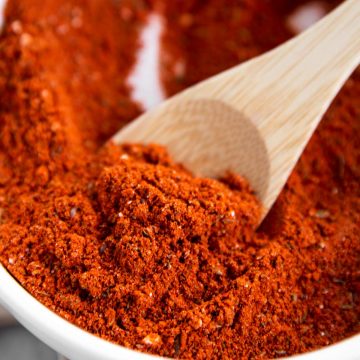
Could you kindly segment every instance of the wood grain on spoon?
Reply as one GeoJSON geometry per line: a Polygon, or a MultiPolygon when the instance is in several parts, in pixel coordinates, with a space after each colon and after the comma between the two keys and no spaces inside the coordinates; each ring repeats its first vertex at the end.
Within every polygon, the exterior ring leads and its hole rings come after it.
{"type": "Polygon", "coordinates": [[[264,217],[272,206],[315,129],[334,97],[360,61],[360,0],[348,0],[308,30],[279,47],[263,55],[202,82],[169,99],[155,109],[144,114],[114,136],[113,141],[117,143],[133,142],[165,144],[174,158],[185,165],[197,175],[208,177],[218,177],[230,170],[242,175],[248,179],[264,206],[264,217]]]}

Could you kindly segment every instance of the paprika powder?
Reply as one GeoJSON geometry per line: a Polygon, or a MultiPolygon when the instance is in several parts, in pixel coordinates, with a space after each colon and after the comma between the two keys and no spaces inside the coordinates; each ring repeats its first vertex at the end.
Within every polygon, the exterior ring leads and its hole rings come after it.
{"type": "Polygon", "coordinates": [[[238,175],[228,174],[221,180],[200,179],[193,176],[180,164],[175,163],[163,147],[156,145],[125,144],[121,146],[105,143],[112,134],[141,113],[141,106],[133,101],[127,79],[136,60],[139,33],[149,13],[156,11],[164,18],[161,65],[163,85],[169,95],[207,77],[270,49],[293,35],[286,25],[286,16],[302,1],[230,0],[185,0],[180,1],[148,0],[100,1],[72,0],[66,1],[8,0],[0,44],[0,260],[12,275],[36,298],[50,309],[81,328],[112,342],[142,351],[175,358],[275,358],[313,350],[333,343],[360,331],[360,165],[360,74],[357,70],[345,85],[320,124],[276,203],[260,228],[256,229],[261,207],[247,182],[238,175]]]}

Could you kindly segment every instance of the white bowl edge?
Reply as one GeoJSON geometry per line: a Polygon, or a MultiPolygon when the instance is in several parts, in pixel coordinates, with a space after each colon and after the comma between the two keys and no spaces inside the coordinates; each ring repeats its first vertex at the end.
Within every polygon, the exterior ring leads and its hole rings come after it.
{"type": "MultiPolygon", "coordinates": [[[[20,323],[41,340],[53,349],[72,360],[116,360],[120,359],[139,360],[151,360],[160,359],[160,357],[139,352],[108,342],[81,329],[62,318],[44,306],[25,290],[9,273],[1,264],[0,266],[0,302],[20,323]]],[[[360,334],[335,344],[316,351],[298,355],[288,358],[294,360],[355,360],[360,359],[360,334]]]]}
{"type": "Polygon", "coordinates": [[[26,291],[8,272],[1,264],[0,266],[0,304],[7,310],[26,328],[37,337],[56,351],[72,360],[116,360],[120,359],[139,360],[152,360],[159,359],[159,357],[142,353],[120,346],[104,340],[81,329],[62,318],[47,308],[26,291]]]}

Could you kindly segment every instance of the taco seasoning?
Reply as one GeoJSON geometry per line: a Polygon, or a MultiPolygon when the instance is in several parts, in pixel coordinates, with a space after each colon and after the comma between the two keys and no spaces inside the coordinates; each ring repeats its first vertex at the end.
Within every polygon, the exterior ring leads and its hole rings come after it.
{"type": "Polygon", "coordinates": [[[175,163],[165,149],[158,145],[125,144],[121,146],[105,143],[112,134],[141,113],[141,106],[133,101],[127,79],[135,63],[139,34],[149,13],[157,11],[163,18],[165,28],[162,43],[161,70],[164,87],[169,95],[205,78],[274,47],[293,35],[286,25],[286,17],[300,1],[203,1],[125,0],[118,3],[112,1],[8,0],[0,44],[0,260],[12,275],[37,299],[53,311],[78,326],[109,341],[141,351],[176,358],[276,358],[317,349],[360,332],[360,163],[360,72],[355,72],[345,85],[320,124],[274,207],[259,229],[261,206],[245,179],[230,173],[218,180],[196,178],[180,164],[175,163]]]}

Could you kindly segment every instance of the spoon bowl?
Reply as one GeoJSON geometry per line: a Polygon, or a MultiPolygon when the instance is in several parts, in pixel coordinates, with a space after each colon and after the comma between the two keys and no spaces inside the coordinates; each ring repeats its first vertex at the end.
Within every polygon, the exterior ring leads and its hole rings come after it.
{"type": "MultiPolygon", "coordinates": [[[[238,173],[246,175],[250,182],[258,192],[260,199],[265,196],[268,186],[270,164],[266,146],[260,133],[253,122],[233,107],[222,101],[215,99],[210,100],[209,99],[181,99],[181,101],[169,101],[152,112],[150,116],[157,119],[154,128],[135,126],[137,130],[133,131],[131,125],[121,135],[127,138],[129,131],[132,141],[141,139],[147,141],[154,138],[159,144],[166,144],[171,154],[176,154],[176,159],[190,169],[196,175],[214,178],[222,176],[228,169],[235,169],[238,173]]],[[[141,118],[141,122],[147,123],[148,119],[148,113],[141,118]]]]}
{"type": "Polygon", "coordinates": [[[208,177],[220,177],[228,170],[235,172],[247,178],[263,205],[263,217],[267,214],[283,187],[306,145],[328,107],[344,83],[359,63],[360,59],[360,0],[348,0],[308,30],[275,49],[265,54],[204,81],[167,100],[155,109],[144,114],[113,137],[115,143],[135,142],[146,143],[157,143],[167,146],[173,158],[182,163],[197,175],[208,177]]]}

